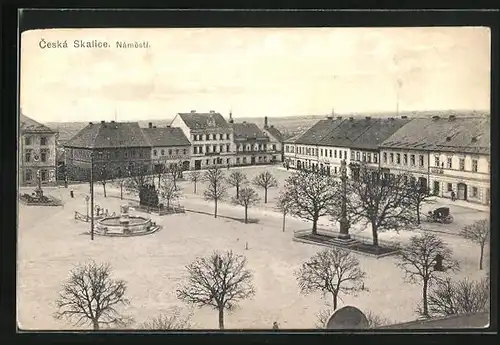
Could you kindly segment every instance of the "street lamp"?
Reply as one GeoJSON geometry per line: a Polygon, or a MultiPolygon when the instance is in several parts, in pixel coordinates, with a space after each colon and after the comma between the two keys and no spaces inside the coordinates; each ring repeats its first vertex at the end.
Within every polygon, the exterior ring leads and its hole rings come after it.
{"type": "Polygon", "coordinates": [[[350,239],[349,230],[350,226],[349,222],[347,218],[347,170],[346,161],[345,159],[341,161],[340,174],[341,174],[342,190],[341,211],[340,228],[340,232],[339,239],[350,239]]]}
{"type": "Polygon", "coordinates": [[[91,196],[87,195],[85,196],[86,208],[86,218],[88,222],[89,216],[89,204],[88,204],[90,197],[91,196]]]}
{"type": "MultiPolygon", "coordinates": [[[[91,206],[90,204],[91,220],[90,218],[91,228],[90,230],[91,234],[91,240],[94,240],[94,183],[93,179],[94,159],[94,151],[91,151],[90,156],[91,161],[90,172],[90,200],[91,206]]],[[[101,156],[102,155],[102,151],[97,153],[101,156]]]]}

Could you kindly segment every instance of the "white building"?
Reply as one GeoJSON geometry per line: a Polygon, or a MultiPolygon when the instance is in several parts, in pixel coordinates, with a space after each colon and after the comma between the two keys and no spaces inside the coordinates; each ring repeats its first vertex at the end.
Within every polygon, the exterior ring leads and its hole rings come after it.
{"type": "Polygon", "coordinates": [[[269,125],[267,115],[264,119],[264,126],[262,132],[269,138],[269,142],[267,143],[266,152],[271,154],[271,160],[274,162],[279,162],[283,161],[284,153],[284,141],[283,134],[276,128],[272,125],[269,125]]]}
{"type": "Polygon", "coordinates": [[[191,143],[191,161],[190,168],[195,170],[204,169],[213,165],[222,166],[233,165],[235,160],[235,147],[233,135],[233,130],[221,114],[212,110],[208,113],[198,113],[194,110],[189,113],[181,113],[177,114],[169,126],[180,128],[191,143]]]}

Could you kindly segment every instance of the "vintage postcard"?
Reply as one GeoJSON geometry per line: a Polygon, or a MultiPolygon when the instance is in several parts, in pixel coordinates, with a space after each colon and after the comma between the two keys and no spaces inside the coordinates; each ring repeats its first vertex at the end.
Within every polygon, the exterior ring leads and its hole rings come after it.
{"type": "Polygon", "coordinates": [[[490,30],[482,27],[414,27],[410,28],[262,28],[58,29],[25,31],[21,36],[18,165],[19,203],[17,263],[17,317],[19,330],[247,330],[340,329],[486,328],[490,320],[490,30]]]}

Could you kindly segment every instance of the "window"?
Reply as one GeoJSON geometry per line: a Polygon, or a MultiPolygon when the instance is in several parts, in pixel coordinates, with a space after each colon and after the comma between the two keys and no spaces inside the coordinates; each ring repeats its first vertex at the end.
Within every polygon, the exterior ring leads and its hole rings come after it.
{"type": "Polygon", "coordinates": [[[41,170],[40,173],[40,177],[41,181],[47,181],[47,171],[45,170],[41,170]]]}
{"type": "Polygon", "coordinates": [[[161,155],[164,156],[165,154],[165,150],[163,149],[161,149],[161,155]]]}
{"type": "Polygon", "coordinates": [[[247,163],[247,157],[243,157],[243,163],[247,163]]]}
{"type": "Polygon", "coordinates": [[[40,145],[42,146],[46,146],[47,144],[47,137],[41,137],[40,140],[40,145]]]}
{"type": "Polygon", "coordinates": [[[156,149],[154,150],[153,151],[153,155],[156,156],[157,156],[157,152],[158,153],[156,149]]]}
{"type": "Polygon", "coordinates": [[[206,153],[210,152],[210,147],[211,146],[207,145],[205,147],[205,152],[208,152],[206,153]]]}
{"type": "Polygon", "coordinates": [[[48,153],[47,150],[41,150],[40,154],[41,158],[41,162],[46,162],[48,157],[48,153]]]}
{"type": "Polygon", "coordinates": [[[406,154],[403,154],[403,163],[404,165],[408,165],[408,154],[404,153],[406,154]]]}
{"type": "Polygon", "coordinates": [[[27,181],[31,181],[33,178],[33,173],[31,169],[27,169],[25,172],[25,180],[27,181]]]}
{"type": "Polygon", "coordinates": [[[355,151],[351,151],[351,160],[355,160],[355,151]]]}
{"type": "Polygon", "coordinates": [[[31,137],[25,137],[25,144],[26,146],[30,146],[31,144],[31,137]]]}
{"type": "Polygon", "coordinates": [[[329,152],[329,156],[331,159],[332,155],[332,151],[330,148],[329,152]]]}
{"type": "Polygon", "coordinates": [[[439,156],[435,156],[434,159],[434,165],[437,167],[441,166],[440,165],[440,158],[439,156]]]}
{"type": "Polygon", "coordinates": [[[337,168],[335,165],[334,169],[334,173],[337,174],[337,168]]]}
{"type": "Polygon", "coordinates": [[[276,144],[273,144],[272,146],[272,150],[275,151],[276,149],[276,144]]]}
{"type": "Polygon", "coordinates": [[[172,155],[172,149],[169,149],[168,152],[169,155],[172,155]]]}
{"type": "Polygon", "coordinates": [[[379,154],[375,153],[373,155],[373,161],[374,163],[378,163],[378,155],[379,154]]]}
{"type": "Polygon", "coordinates": [[[344,159],[347,160],[347,151],[344,151],[344,159]]]}
{"type": "Polygon", "coordinates": [[[363,152],[362,157],[363,162],[366,162],[366,153],[363,152]]]}
{"type": "Polygon", "coordinates": [[[220,134],[219,137],[220,140],[223,140],[223,134],[220,134]]]}
{"type": "Polygon", "coordinates": [[[323,156],[323,149],[320,149],[320,156],[323,156]]]}
{"type": "Polygon", "coordinates": [[[236,163],[239,164],[240,163],[240,159],[238,156],[236,159],[236,163]]]}
{"type": "Polygon", "coordinates": [[[337,158],[337,150],[334,150],[334,158],[337,158]]]}
{"type": "Polygon", "coordinates": [[[224,152],[224,145],[220,145],[220,152],[224,152]]]}
{"type": "Polygon", "coordinates": [[[391,164],[394,163],[394,154],[392,153],[390,153],[390,162],[391,164]]]}
{"type": "Polygon", "coordinates": [[[198,153],[198,147],[194,146],[196,147],[193,147],[193,153],[196,154],[198,153]]]}
{"type": "Polygon", "coordinates": [[[31,161],[32,151],[31,149],[26,149],[25,152],[25,162],[29,162],[31,161]]]}
{"type": "Polygon", "coordinates": [[[367,153],[367,162],[370,163],[371,163],[372,159],[371,153],[367,153]]]}
{"type": "Polygon", "coordinates": [[[396,155],[396,162],[397,164],[401,164],[401,155],[402,154],[398,153],[396,155]]]}
{"type": "Polygon", "coordinates": [[[176,149],[175,151],[177,156],[179,153],[179,149],[176,149]]]}
{"type": "Polygon", "coordinates": [[[199,153],[203,153],[203,146],[199,146],[199,153]]]}
{"type": "Polygon", "coordinates": [[[460,158],[459,161],[459,170],[464,171],[465,169],[465,160],[464,158],[460,158]]]}
{"type": "Polygon", "coordinates": [[[420,167],[424,166],[424,157],[423,155],[419,155],[419,166],[422,166],[420,167]]]}
{"type": "Polygon", "coordinates": [[[213,159],[213,164],[216,164],[216,159],[213,159]]]}
{"type": "Polygon", "coordinates": [[[383,154],[383,162],[386,163],[387,163],[387,154],[385,151],[383,154]]]}
{"type": "Polygon", "coordinates": [[[478,170],[478,160],[474,159],[472,161],[472,170],[473,172],[477,172],[478,170]]]}
{"type": "Polygon", "coordinates": [[[214,145],[212,147],[212,152],[217,152],[217,147],[218,146],[214,145]]]}
{"type": "Polygon", "coordinates": [[[226,163],[229,164],[230,162],[229,157],[227,160],[226,158],[226,163]]]}
{"type": "Polygon", "coordinates": [[[183,149],[183,153],[184,155],[187,154],[187,149],[183,149]]]}
{"type": "Polygon", "coordinates": [[[415,156],[416,155],[412,154],[410,156],[410,164],[413,166],[415,166],[415,156]]]}
{"type": "Polygon", "coordinates": [[[230,139],[230,134],[227,133],[226,135],[226,139],[230,139]]]}
{"type": "Polygon", "coordinates": [[[228,143],[226,146],[226,152],[230,152],[230,146],[228,143]]]}
{"type": "Polygon", "coordinates": [[[477,198],[478,196],[478,188],[476,187],[472,187],[472,197],[477,198]]]}
{"type": "Polygon", "coordinates": [[[447,167],[448,169],[452,169],[452,157],[448,157],[447,160],[447,167]]]}
{"type": "Polygon", "coordinates": [[[206,160],[206,165],[210,164],[209,163],[209,160],[207,158],[206,160]]]}

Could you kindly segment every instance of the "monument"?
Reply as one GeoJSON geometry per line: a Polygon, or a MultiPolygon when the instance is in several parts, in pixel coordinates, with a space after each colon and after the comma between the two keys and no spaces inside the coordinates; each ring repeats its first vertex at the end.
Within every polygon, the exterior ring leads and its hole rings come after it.
{"type": "Polygon", "coordinates": [[[369,328],[369,323],[367,318],[363,312],[357,308],[352,306],[346,306],[339,309],[331,316],[326,325],[326,329],[365,329],[369,328]]]}

